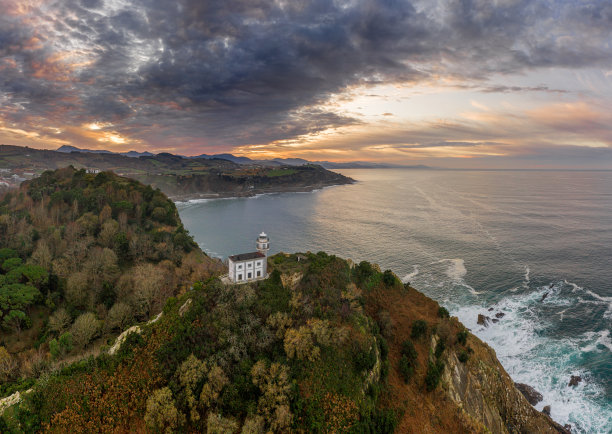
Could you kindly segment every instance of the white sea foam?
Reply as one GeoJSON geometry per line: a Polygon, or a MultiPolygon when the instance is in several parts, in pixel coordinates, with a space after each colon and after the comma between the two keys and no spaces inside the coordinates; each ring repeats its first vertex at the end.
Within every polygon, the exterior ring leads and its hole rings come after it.
{"type": "Polygon", "coordinates": [[[458,306],[450,309],[474,333],[494,348],[500,361],[513,380],[531,385],[544,396],[544,400],[535,407],[541,411],[545,405],[550,405],[553,419],[563,424],[569,423],[574,427],[573,432],[588,433],[610,432],[609,428],[612,424],[612,413],[606,410],[595,402],[604,395],[603,387],[595,381],[590,381],[590,373],[585,370],[579,371],[575,370],[575,359],[584,352],[612,350],[612,341],[609,330],[586,333],[578,338],[570,340],[554,340],[546,337],[544,331],[551,325],[544,319],[538,316],[536,308],[545,292],[549,292],[548,303],[566,303],[556,299],[563,281],[551,286],[546,286],[526,294],[509,296],[496,303],[494,311],[489,313],[484,306],[458,306]],[[487,327],[476,324],[478,313],[493,314],[499,311],[505,314],[497,323],[490,323],[487,327]],[[580,375],[584,380],[576,387],[567,387],[571,375],[580,375]]]}
{"type": "Polygon", "coordinates": [[[419,274],[419,269],[418,265],[413,265],[413,272],[407,274],[402,278],[402,282],[404,283],[408,283],[415,277],[419,274]]]}
{"type": "Polygon", "coordinates": [[[462,286],[468,289],[473,295],[478,295],[482,292],[477,291],[470,285],[465,282],[464,278],[467,274],[467,270],[465,266],[464,260],[460,258],[454,258],[452,259],[443,259],[437,262],[440,263],[445,263],[449,264],[448,268],[445,270],[445,274],[451,279],[452,283],[462,286]]]}
{"type": "Polygon", "coordinates": [[[605,347],[612,352],[612,339],[610,335],[610,330],[602,330],[598,332],[586,332],[583,336],[585,340],[588,344],[583,347],[583,351],[588,352],[597,351],[601,351],[600,346],[605,347]]]}
{"type": "MultiPolygon", "coordinates": [[[[599,301],[599,303],[606,304],[607,308],[603,315],[603,318],[608,320],[612,319],[612,297],[602,296],[590,290],[586,289],[586,290],[582,287],[572,282],[568,282],[567,280],[564,280],[564,283],[572,287],[572,292],[576,292],[580,291],[585,293],[599,301]]],[[[582,302],[587,302],[586,300],[582,302]]]]}

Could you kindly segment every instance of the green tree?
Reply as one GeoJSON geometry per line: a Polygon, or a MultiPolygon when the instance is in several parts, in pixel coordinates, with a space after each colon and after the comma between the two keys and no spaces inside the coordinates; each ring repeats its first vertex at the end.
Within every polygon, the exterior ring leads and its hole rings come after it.
{"type": "Polygon", "coordinates": [[[41,294],[35,287],[18,283],[5,285],[0,287],[0,317],[2,320],[2,324],[5,328],[12,329],[18,332],[24,327],[28,327],[30,322],[29,318],[26,314],[27,309],[32,305],[40,298],[41,294]]]}
{"type": "Polygon", "coordinates": [[[13,258],[6,259],[2,264],[2,270],[6,273],[20,266],[23,262],[21,258],[17,257],[13,257],[13,258]]]}

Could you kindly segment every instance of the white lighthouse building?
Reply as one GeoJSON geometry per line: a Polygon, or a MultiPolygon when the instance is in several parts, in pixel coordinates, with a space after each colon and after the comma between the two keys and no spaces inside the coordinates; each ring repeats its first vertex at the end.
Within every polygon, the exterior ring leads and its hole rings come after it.
{"type": "Polygon", "coordinates": [[[229,274],[229,280],[233,283],[244,283],[252,281],[261,280],[267,278],[267,255],[270,245],[268,237],[263,231],[258,237],[256,241],[257,252],[246,253],[229,256],[228,260],[229,274]]]}

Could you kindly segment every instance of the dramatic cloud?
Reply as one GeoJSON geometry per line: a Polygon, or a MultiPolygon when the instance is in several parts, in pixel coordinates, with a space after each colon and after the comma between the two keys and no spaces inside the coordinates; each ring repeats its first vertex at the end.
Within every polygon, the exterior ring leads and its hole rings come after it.
{"type": "MultiPolygon", "coordinates": [[[[558,98],[582,95],[591,90],[586,85],[577,92],[556,82],[508,83],[502,78],[554,70],[612,69],[612,7],[607,1],[436,0],[315,0],[302,2],[262,0],[136,0],[104,0],[24,1],[0,0],[0,141],[53,147],[63,143],[121,149],[133,147],[189,153],[240,150],[246,153],[279,149],[290,153],[300,139],[307,146],[314,137],[322,137],[321,148],[333,153],[335,148],[322,146],[331,131],[368,131],[371,147],[385,141],[384,124],[374,125],[357,110],[345,109],[354,90],[385,85],[437,87],[500,95],[547,95],[558,98]]],[[[445,129],[455,131],[440,140],[429,133],[413,142],[399,141],[406,148],[457,147],[448,143],[485,143],[492,149],[499,138],[525,136],[524,128],[516,135],[478,132],[457,112],[445,129]]],[[[525,115],[550,129],[592,129],[609,144],[607,126],[592,113],[575,112],[562,119],[547,110],[548,100],[525,115]]],[[[390,118],[409,116],[396,109],[381,109],[380,114],[390,118]]],[[[427,131],[431,121],[417,128],[427,131]]],[[[362,148],[356,143],[353,154],[362,148]]]]}

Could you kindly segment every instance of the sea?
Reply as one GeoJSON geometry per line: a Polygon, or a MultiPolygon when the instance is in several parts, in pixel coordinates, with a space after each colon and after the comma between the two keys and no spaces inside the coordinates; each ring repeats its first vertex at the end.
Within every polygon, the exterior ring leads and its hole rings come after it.
{"type": "Polygon", "coordinates": [[[612,433],[612,171],[471,171],[396,169],[349,169],[338,171],[357,180],[353,185],[335,186],[308,193],[265,194],[249,198],[198,200],[176,203],[185,226],[207,254],[223,258],[236,253],[253,251],[257,235],[264,230],[271,238],[271,253],[323,251],[359,262],[365,260],[379,264],[382,270],[391,269],[403,280],[440,303],[496,351],[499,360],[515,382],[528,383],[544,396],[537,409],[550,405],[552,418],[562,424],[571,424],[573,433],[612,433]],[[479,313],[496,319],[485,326],[476,324],[479,313]],[[572,375],[579,375],[583,380],[575,387],[567,386],[572,375]]]}

